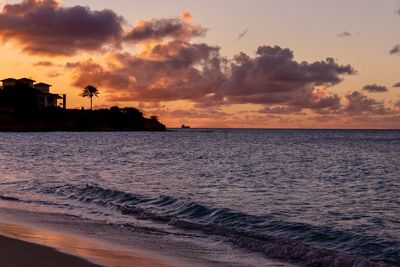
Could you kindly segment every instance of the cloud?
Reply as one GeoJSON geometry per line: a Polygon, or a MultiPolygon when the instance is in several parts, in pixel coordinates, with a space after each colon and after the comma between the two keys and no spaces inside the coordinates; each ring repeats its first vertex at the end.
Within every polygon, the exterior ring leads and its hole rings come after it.
{"type": "Polygon", "coordinates": [[[397,83],[392,86],[392,87],[399,88],[400,88],[400,82],[397,82],[397,83]]]}
{"type": "Polygon", "coordinates": [[[164,115],[168,115],[169,117],[191,119],[198,118],[196,119],[206,118],[206,119],[214,117],[220,119],[224,119],[229,117],[230,116],[228,113],[221,111],[217,109],[213,109],[208,111],[205,111],[201,109],[193,109],[189,110],[177,109],[162,114],[164,115]]]}
{"type": "Polygon", "coordinates": [[[149,102],[183,100],[195,100],[215,91],[225,79],[221,66],[223,60],[219,54],[219,48],[202,43],[198,44],[193,44],[182,41],[175,40],[164,44],[159,44],[155,46],[149,51],[147,51],[145,56],[126,53],[115,53],[111,56],[113,63],[105,67],[98,65],[91,61],[75,64],[69,64],[70,69],[74,67],[75,85],[80,86],[95,80],[99,87],[107,88],[114,96],[113,100],[118,101],[136,101],[149,102]]]}
{"type": "MultiPolygon", "coordinates": [[[[342,82],[344,76],[356,74],[352,66],[338,64],[333,58],[312,62],[296,61],[292,49],[275,46],[259,46],[253,56],[240,52],[230,60],[220,56],[220,48],[203,43],[191,43],[192,39],[205,33],[201,26],[193,24],[189,12],[179,18],[169,19],[146,20],[139,23],[124,37],[131,41],[143,44],[143,50],[134,54],[126,52],[111,52],[105,58],[107,62],[101,64],[90,60],[68,63],[65,67],[73,72],[74,85],[80,87],[93,83],[107,92],[110,101],[135,101],[143,103],[153,103],[184,100],[192,102],[196,112],[178,112],[172,115],[184,114],[189,117],[200,117],[199,112],[209,109],[216,110],[226,105],[254,104],[262,106],[258,113],[278,116],[289,114],[306,115],[310,112],[321,117],[329,117],[345,115],[356,116],[381,116],[393,114],[393,111],[386,107],[384,103],[368,97],[360,92],[352,92],[342,97],[332,92],[330,88],[342,82]]],[[[365,86],[362,90],[370,92],[386,92],[388,88],[374,84],[365,86]]]]}
{"type": "Polygon", "coordinates": [[[218,47],[208,45],[204,43],[194,43],[180,40],[180,34],[173,39],[168,41],[160,41],[141,53],[136,54],[124,53],[113,53],[108,58],[110,64],[100,65],[90,60],[83,62],[69,64],[66,66],[74,72],[74,85],[80,87],[95,82],[98,87],[106,89],[112,101],[122,101],[157,102],[165,101],[188,100],[194,103],[196,108],[212,108],[225,105],[246,104],[259,104],[265,107],[260,112],[280,114],[299,113],[307,109],[319,114],[337,113],[342,107],[340,96],[329,92],[329,88],[341,82],[343,75],[356,74],[355,70],[349,65],[339,65],[331,58],[310,63],[295,61],[292,50],[275,46],[259,46],[256,55],[252,57],[244,53],[237,54],[230,62],[220,55],[218,47]]]}
{"type": "Polygon", "coordinates": [[[341,37],[348,37],[352,36],[352,33],[351,33],[347,31],[344,31],[340,33],[336,36],[341,37]]]}
{"type": "Polygon", "coordinates": [[[19,16],[23,16],[27,14],[30,10],[37,8],[48,8],[46,7],[54,8],[58,8],[61,6],[60,5],[57,1],[53,0],[25,0],[18,4],[6,4],[3,8],[3,13],[11,15],[19,16]]]}
{"type": "Polygon", "coordinates": [[[393,55],[400,54],[400,45],[398,44],[394,46],[389,52],[392,56],[393,55]]]}
{"type": "Polygon", "coordinates": [[[254,59],[243,53],[237,54],[230,63],[220,56],[218,47],[210,46],[204,43],[194,44],[185,41],[173,40],[166,43],[160,43],[154,46],[143,55],[134,55],[127,53],[113,53],[111,63],[107,66],[102,66],[91,61],[68,65],[74,69],[75,85],[81,87],[86,84],[96,82],[99,87],[107,88],[114,101],[138,101],[147,102],[189,100],[195,103],[197,107],[206,107],[236,104],[259,104],[273,107],[265,110],[271,112],[278,111],[274,106],[281,106],[281,113],[284,109],[295,110],[310,109],[319,113],[329,113],[341,108],[339,95],[329,93],[328,88],[342,81],[342,75],[355,74],[354,69],[349,65],[339,65],[331,58],[311,63],[295,61],[292,50],[278,47],[260,46],[254,59]]]}
{"type": "Polygon", "coordinates": [[[378,101],[374,99],[370,98],[366,96],[360,92],[356,91],[345,95],[345,99],[347,100],[347,104],[344,108],[344,112],[350,115],[366,115],[364,114],[371,115],[387,115],[392,113],[390,109],[385,106],[383,101],[378,101]]]}
{"type": "Polygon", "coordinates": [[[6,4],[3,8],[0,14],[0,38],[7,41],[8,40],[16,41],[22,48],[26,52],[33,54],[58,55],[72,55],[82,51],[97,51],[105,47],[112,45],[117,45],[123,33],[122,25],[123,19],[111,10],[93,11],[86,7],[79,6],[67,7],[63,7],[57,2],[53,0],[25,0],[17,4],[6,4]]]}
{"type": "Polygon", "coordinates": [[[255,57],[251,57],[243,53],[236,55],[233,62],[230,65],[229,75],[226,81],[217,91],[213,98],[219,98],[220,102],[226,102],[232,104],[259,104],[271,106],[277,105],[281,106],[313,109],[314,111],[333,110],[340,108],[340,97],[327,91],[326,89],[343,81],[341,75],[347,75],[354,74],[355,70],[349,65],[340,65],[336,63],[334,59],[330,58],[312,63],[295,61],[293,51],[287,48],[282,48],[278,46],[260,46],[257,50],[255,57]]]}
{"type": "Polygon", "coordinates": [[[275,106],[271,107],[265,107],[258,111],[261,113],[286,115],[289,114],[300,114],[302,110],[302,108],[300,107],[294,107],[279,106],[275,106]]]}
{"type": "Polygon", "coordinates": [[[75,77],[74,85],[79,87],[83,87],[89,84],[97,83],[96,84],[97,87],[102,87],[109,90],[109,89],[116,90],[123,88],[125,89],[129,88],[131,82],[129,76],[124,73],[113,72],[112,70],[109,71],[102,66],[90,59],[83,62],[75,62],[66,64],[66,69],[74,71],[75,77]]]}
{"type": "Polygon", "coordinates": [[[382,93],[387,92],[389,91],[387,87],[381,85],[373,84],[371,85],[366,85],[361,89],[364,91],[371,93],[382,93]]]}
{"type": "Polygon", "coordinates": [[[50,67],[55,66],[54,63],[53,63],[50,61],[40,61],[35,63],[34,62],[34,66],[41,67],[50,67]]]}
{"type": "Polygon", "coordinates": [[[46,76],[50,78],[53,78],[61,76],[61,73],[57,71],[53,71],[46,73],[46,76]]]}
{"type": "Polygon", "coordinates": [[[246,29],[240,33],[237,38],[237,40],[239,40],[245,37],[247,34],[249,30],[247,29],[246,29]]]}
{"type": "Polygon", "coordinates": [[[183,12],[179,18],[165,18],[159,19],[143,20],[139,21],[136,25],[125,37],[126,40],[138,43],[138,42],[159,41],[168,38],[176,40],[188,41],[194,37],[204,36],[206,34],[207,30],[199,25],[193,23],[191,14],[187,12],[183,12]]]}

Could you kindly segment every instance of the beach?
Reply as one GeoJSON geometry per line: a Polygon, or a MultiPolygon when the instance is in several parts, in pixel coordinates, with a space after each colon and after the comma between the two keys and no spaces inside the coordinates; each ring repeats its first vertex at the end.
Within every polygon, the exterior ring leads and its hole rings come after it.
{"type": "MultiPolygon", "coordinates": [[[[1,245],[0,257],[2,260],[2,266],[39,266],[44,267],[49,266],[75,266],[77,267],[112,266],[120,267],[125,266],[163,267],[176,266],[177,262],[173,264],[153,257],[149,254],[145,254],[137,251],[125,249],[110,243],[70,233],[61,230],[57,231],[41,228],[44,226],[4,221],[0,221],[0,247],[1,245]]],[[[8,211],[2,209],[3,214],[8,211]]]]}
{"type": "Polygon", "coordinates": [[[0,207],[0,245],[6,249],[1,251],[0,256],[7,262],[7,266],[58,266],[111,266],[118,267],[133,266],[154,267],[187,266],[201,267],[206,266],[258,266],[262,265],[278,267],[292,267],[297,265],[285,263],[260,256],[255,261],[253,253],[244,253],[240,250],[227,246],[221,246],[218,241],[214,244],[215,248],[211,250],[206,240],[200,240],[202,243],[193,243],[192,238],[178,237],[166,238],[163,234],[131,231],[110,225],[83,220],[61,214],[33,212],[14,207],[8,203],[4,203],[6,207],[0,207]],[[23,257],[17,255],[28,255],[23,257]]]}

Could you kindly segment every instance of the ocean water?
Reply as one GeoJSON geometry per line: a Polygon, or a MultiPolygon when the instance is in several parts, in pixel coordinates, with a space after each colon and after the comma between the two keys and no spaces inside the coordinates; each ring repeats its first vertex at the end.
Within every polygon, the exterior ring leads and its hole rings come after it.
{"type": "Polygon", "coordinates": [[[139,132],[125,133],[0,133],[0,206],[10,204],[34,211],[72,215],[84,219],[132,228],[136,231],[146,229],[163,235],[182,234],[201,238],[202,242],[208,238],[216,239],[242,250],[267,257],[308,266],[377,266],[387,264],[400,267],[400,131],[314,130],[226,130],[220,129],[200,130],[193,129],[154,133],[139,132]]]}

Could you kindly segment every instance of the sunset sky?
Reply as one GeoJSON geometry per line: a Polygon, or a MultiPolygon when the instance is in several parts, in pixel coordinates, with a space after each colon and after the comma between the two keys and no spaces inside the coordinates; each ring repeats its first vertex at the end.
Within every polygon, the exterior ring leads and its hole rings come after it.
{"type": "Polygon", "coordinates": [[[64,1],[44,0],[0,1],[0,36],[2,43],[0,50],[0,78],[19,78],[26,77],[53,85],[52,93],[67,93],[69,108],[88,107],[89,101],[78,96],[86,84],[98,86],[101,96],[93,101],[95,108],[118,106],[132,106],[140,108],[147,116],[156,115],[169,127],[177,127],[184,123],[196,127],[307,128],[400,128],[400,0],[297,0],[186,0],[154,0],[138,1],[128,0],[64,1]]]}

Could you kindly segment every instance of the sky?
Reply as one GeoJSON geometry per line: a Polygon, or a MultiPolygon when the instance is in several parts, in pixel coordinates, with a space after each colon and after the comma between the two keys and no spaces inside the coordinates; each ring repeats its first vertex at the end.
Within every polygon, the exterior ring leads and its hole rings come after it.
{"type": "Polygon", "coordinates": [[[59,1],[45,0],[0,1],[0,67],[0,78],[25,77],[52,84],[52,93],[67,93],[69,108],[89,107],[89,100],[78,96],[88,83],[99,88],[101,97],[94,99],[94,108],[103,108],[117,105],[121,107],[131,106],[139,108],[147,116],[157,115],[168,127],[179,127],[182,123],[195,127],[284,128],[400,128],[400,0],[338,0],[334,1],[316,0],[188,0],[148,1],[116,0],[59,1]]]}

